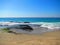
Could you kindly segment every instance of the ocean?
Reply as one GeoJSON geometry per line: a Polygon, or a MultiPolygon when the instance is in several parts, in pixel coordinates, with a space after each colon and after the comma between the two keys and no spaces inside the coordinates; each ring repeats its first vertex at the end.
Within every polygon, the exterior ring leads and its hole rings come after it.
{"type": "Polygon", "coordinates": [[[7,22],[11,21],[16,22],[60,22],[60,18],[0,18],[0,22],[7,22]]]}
{"type": "Polygon", "coordinates": [[[38,24],[42,24],[43,27],[50,27],[48,26],[57,27],[55,26],[60,27],[60,18],[40,18],[34,17],[36,18],[31,17],[27,18],[29,17],[25,18],[0,18],[0,22],[29,22],[38,24]]]}
{"type": "MultiPolygon", "coordinates": [[[[31,24],[38,24],[41,25],[39,28],[35,29],[31,32],[27,32],[22,30],[18,30],[14,29],[16,32],[23,33],[34,34],[38,34],[46,32],[48,32],[56,30],[60,30],[60,18],[0,18],[0,23],[1,25],[2,23],[1,22],[12,22],[10,21],[18,23],[23,22],[31,22],[31,24]]],[[[34,26],[35,26],[36,25],[34,25],[34,26]]],[[[0,27],[1,27],[1,26],[0,25],[0,27]]],[[[33,26],[32,25],[32,27],[33,27],[33,26]]]]}

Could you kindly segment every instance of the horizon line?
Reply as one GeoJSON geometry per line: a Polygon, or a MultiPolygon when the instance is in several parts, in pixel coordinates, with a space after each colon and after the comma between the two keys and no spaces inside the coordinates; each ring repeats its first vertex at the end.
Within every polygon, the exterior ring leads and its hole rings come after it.
{"type": "Polygon", "coordinates": [[[60,17],[0,17],[1,18],[60,18],[60,17]]]}

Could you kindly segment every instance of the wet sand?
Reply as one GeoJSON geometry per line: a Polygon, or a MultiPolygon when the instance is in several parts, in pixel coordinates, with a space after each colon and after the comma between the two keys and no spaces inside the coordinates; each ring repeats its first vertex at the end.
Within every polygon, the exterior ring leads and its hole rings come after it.
{"type": "Polygon", "coordinates": [[[38,34],[36,35],[42,34],[46,32],[50,32],[60,30],[60,29],[49,29],[45,27],[33,27],[33,30],[29,31],[29,30],[17,29],[11,29],[9,30],[17,33],[19,33],[30,34],[36,34],[34,35],[38,34]]]}
{"type": "Polygon", "coordinates": [[[47,32],[43,34],[39,35],[35,35],[27,34],[16,34],[4,32],[0,32],[0,45],[60,45],[60,31],[55,31],[51,32],[47,32]]]}

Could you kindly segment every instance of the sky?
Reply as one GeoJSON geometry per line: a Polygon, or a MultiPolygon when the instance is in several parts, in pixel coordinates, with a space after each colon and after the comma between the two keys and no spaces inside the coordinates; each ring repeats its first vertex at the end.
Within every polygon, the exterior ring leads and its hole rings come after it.
{"type": "Polygon", "coordinates": [[[60,5],[60,0],[0,0],[0,17],[60,17],[60,7],[59,9],[60,5]]]}

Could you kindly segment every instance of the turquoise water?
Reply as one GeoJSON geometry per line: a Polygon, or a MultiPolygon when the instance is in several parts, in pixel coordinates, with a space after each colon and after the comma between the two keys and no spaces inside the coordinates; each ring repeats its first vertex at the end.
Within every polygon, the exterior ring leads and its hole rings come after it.
{"type": "Polygon", "coordinates": [[[0,18],[0,22],[11,22],[9,21],[18,22],[30,22],[38,24],[41,24],[42,27],[50,27],[48,28],[52,27],[50,28],[56,28],[54,27],[59,28],[60,28],[60,18],[0,18]]]}
{"type": "MultiPolygon", "coordinates": [[[[4,26],[5,21],[6,22],[14,21],[12,22],[16,23],[15,22],[32,22],[31,25],[30,24],[30,23],[29,24],[33,29],[33,27],[37,28],[38,29],[34,30],[31,32],[24,31],[19,29],[18,31],[17,29],[16,32],[20,33],[33,34],[38,34],[42,33],[47,32],[58,30],[60,30],[60,18],[0,18],[0,25],[3,25],[3,26],[0,26],[0,29],[2,27],[3,28],[7,26],[4,26]],[[41,26],[39,27],[36,25],[32,25],[35,24],[39,24],[41,26]],[[37,26],[38,27],[36,27],[36,26],[37,26]],[[2,23],[2,22],[3,22],[3,23],[2,23]]],[[[12,30],[13,31],[15,31],[15,30],[16,29],[12,30]]],[[[9,22],[9,24],[10,24],[10,23],[9,22]]]]}
{"type": "Polygon", "coordinates": [[[60,18],[0,18],[0,22],[7,22],[11,21],[16,22],[60,22],[60,18]]]}

